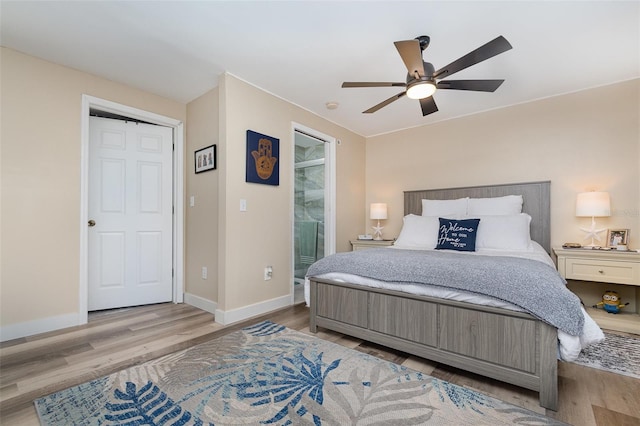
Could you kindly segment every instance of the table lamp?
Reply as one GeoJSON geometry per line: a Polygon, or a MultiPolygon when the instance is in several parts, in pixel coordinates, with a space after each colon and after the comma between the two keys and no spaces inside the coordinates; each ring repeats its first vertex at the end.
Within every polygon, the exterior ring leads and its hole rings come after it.
{"type": "Polygon", "coordinates": [[[372,203],[370,206],[370,219],[377,220],[377,226],[372,227],[374,230],[374,240],[382,240],[382,231],[383,227],[380,226],[380,220],[387,219],[387,204],[383,203],[372,203]]]}
{"type": "Polygon", "coordinates": [[[591,237],[591,243],[585,247],[596,247],[595,240],[600,241],[598,234],[606,230],[606,228],[596,229],[595,217],[608,217],[611,215],[610,208],[610,197],[608,192],[587,192],[583,193],[578,193],[576,201],[576,217],[591,217],[591,228],[579,228],[586,233],[585,239],[591,237]]]}

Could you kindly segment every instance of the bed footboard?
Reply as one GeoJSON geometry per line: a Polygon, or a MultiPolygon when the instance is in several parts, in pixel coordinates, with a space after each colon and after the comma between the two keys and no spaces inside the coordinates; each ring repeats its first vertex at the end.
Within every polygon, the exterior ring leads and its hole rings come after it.
{"type": "Polygon", "coordinates": [[[541,406],[553,410],[557,410],[557,329],[525,313],[385,290],[320,279],[311,278],[310,283],[310,331],[315,333],[319,326],[448,365],[539,392],[541,406]]]}

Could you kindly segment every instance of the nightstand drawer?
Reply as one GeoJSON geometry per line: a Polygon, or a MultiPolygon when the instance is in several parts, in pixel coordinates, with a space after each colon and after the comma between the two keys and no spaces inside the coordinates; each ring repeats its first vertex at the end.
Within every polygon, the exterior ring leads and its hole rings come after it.
{"type": "Polygon", "coordinates": [[[566,258],[565,268],[566,279],[593,281],[615,283],[633,285],[640,285],[640,266],[636,263],[611,261],[603,260],[586,259],[566,258]]]}
{"type": "Polygon", "coordinates": [[[352,246],[352,251],[367,249],[371,249],[387,247],[392,246],[395,240],[352,240],[350,242],[352,246]]]}

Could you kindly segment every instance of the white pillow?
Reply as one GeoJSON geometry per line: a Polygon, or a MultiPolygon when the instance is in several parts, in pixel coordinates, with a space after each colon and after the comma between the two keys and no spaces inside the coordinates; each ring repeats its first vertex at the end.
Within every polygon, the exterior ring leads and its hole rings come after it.
{"type": "Polygon", "coordinates": [[[508,195],[508,196],[489,198],[471,198],[468,200],[467,215],[469,216],[482,215],[513,215],[520,214],[522,210],[523,199],[521,195],[508,195]]]}
{"type": "Polygon", "coordinates": [[[422,216],[450,217],[454,216],[458,218],[467,214],[467,203],[469,197],[452,200],[438,200],[422,199],[422,216]]]}
{"type": "Polygon", "coordinates": [[[514,215],[477,215],[472,218],[480,218],[476,240],[476,249],[483,249],[524,250],[529,250],[531,246],[530,229],[531,216],[525,213],[514,215]]]}
{"type": "Polygon", "coordinates": [[[437,243],[439,223],[439,218],[436,216],[421,216],[410,214],[403,218],[403,226],[399,235],[394,244],[397,248],[420,249],[435,249],[437,243]]]}

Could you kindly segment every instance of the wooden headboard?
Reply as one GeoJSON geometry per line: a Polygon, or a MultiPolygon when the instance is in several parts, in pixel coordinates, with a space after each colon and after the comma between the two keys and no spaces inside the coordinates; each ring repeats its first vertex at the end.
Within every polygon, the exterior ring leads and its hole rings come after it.
{"type": "Polygon", "coordinates": [[[422,199],[446,200],[466,197],[475,198],[483,198],[498,197],[508,195],[523,195],[523,212],[528,214],[532,217],[530,230],[532,240],[537,242],[549,253],[551,252],[550,233],[550,181],[481,186],[439,189],[404,191],[404,214],[422,215],[422,199]]]}

